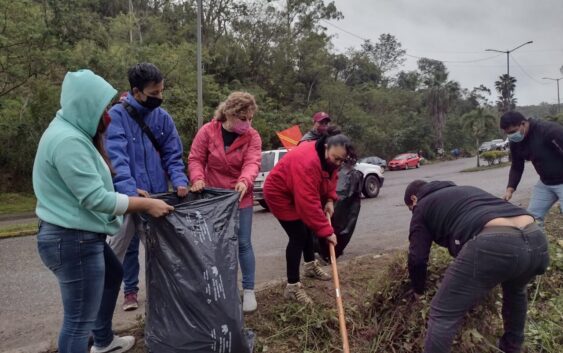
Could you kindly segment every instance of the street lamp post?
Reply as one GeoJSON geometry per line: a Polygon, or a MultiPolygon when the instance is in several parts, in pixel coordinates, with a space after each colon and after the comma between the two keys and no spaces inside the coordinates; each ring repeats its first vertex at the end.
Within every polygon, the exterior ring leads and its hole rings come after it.
{"type": "Polygon", "coordinates": [[[556,81],[557,85],[557,89],[558,105],[558,113],[560,113],[561,112],[560,101],[559,81],[562,79],[563,79],[563,77],[559,78],[553,78],[543,77],[543,79],[549,80],[556,81]]]}
{"type": "Polygon", "coordinates": [[[520,48],[525,45],[533,43],[533,41],[528,41],[510,50],[505,50],[505,51],[493,49],[487,49],[484,51],[490,51],[494,52],[505,53],[507,57],[507,74],[509,77],[509,57],[510,53],[520,48]]]}

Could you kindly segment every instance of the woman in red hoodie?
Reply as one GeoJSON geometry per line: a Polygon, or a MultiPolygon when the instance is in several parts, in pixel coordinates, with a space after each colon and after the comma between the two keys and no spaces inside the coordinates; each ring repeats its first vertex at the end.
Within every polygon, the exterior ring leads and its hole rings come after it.
{"type": "Polygon", "coordinates": [[[329,275],[322,270],[314,258],[313,239],[310,232],[326,239],[336,245],[336,237],[333,229],[327,218],[327,212],[330,216],[334,211],[333,202],[337,199],[336,190],[338,169],[343,162],[354,155],[353,148],[349,139],[341,134],[331,136],[323,136],[320,140],[312,142],[304,142],[287,154],[272,170],[265,181],[264,190],[265,199],[273,215],[277,218],[289,237],[289,242],[286,249],[286,258],[288,282],[284,292],[286,298],[310,305],[312,301],[300,284],[299,268],[302,254],[305,262],[305,274],[309,277],[325,280],[330,279],[329,275]]]}
{"type": "Polygon", "coordinates": [[[238,241],[239,245],[239,260],[242,272],[243,298],[243,311],[247,312],[254,311],[257,307],[254,291],[255,265],[255,259],[251,242],[251,235],[253,208],[253,199],[252,190],[254,181],[259,172],[261,161],[261,139],[257,131],[250,126],[257,107],[254,97],[250,94],[245,92],[232,92],[227,99],[218,106],[213,120],[205,125],[198,131],[192,144],[188,160],[188,166],[189,176],[192,183],[191,191],[197,192],[202,190],[205,186],[235,190],[241,194],[240,200],[238,241]]]}

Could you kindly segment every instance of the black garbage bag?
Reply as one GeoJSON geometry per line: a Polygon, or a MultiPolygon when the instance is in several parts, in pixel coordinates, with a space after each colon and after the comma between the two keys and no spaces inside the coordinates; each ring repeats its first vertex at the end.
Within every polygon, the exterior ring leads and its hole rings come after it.
{"type": "MultiPolygon", "coordinates": [[[[339,172],[339,177],[337,187],[337,193],[339,198],[335,204],[335,208],[333,216],[331,220],[338,242],[335,248],[335,253],[336,257],[341,256],[345,248],[350,241],[356,226],[361,206],[361,195],[363,179],[363,174],[359,171],[351,167],[343,167],[339,172]]],[[[323,238],[319,238],[315,236],[315,250],[326,262],[330,262],[330,255],[327,241],[323,238]]]]}
{"type": "Polygon", "coordinates": [[[252,344],[247,337],[254,337],[243,330],[243,314],[237,285],[238,267],[238,245],[237,241],[239,192],[216,189],[206,189],[201,193],[190,193],[186,199],[179,199],[174,193],[156,196],[175,207],[175,211],[164,218],[153,218],[147,215],[146,266],[147,296],[145,338],[148,351],[155,353],[250,353],[252,344]]]}

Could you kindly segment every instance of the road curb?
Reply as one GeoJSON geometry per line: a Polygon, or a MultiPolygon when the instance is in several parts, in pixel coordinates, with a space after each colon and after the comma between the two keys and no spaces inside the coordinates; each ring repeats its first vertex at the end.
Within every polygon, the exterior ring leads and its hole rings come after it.
{"type": "Polygon", "coordinates": [[[30,231],[21,231],[10,233],[0,234],[0,240],[14,238],[28,236],[33,236],[37,234],[37,230],[34,230],[30,231]]]}
{"type": "Polygon", "coordinates": [[[22,213],[10,214],[0,215],[0,222],[5,221],[17,220],[24,219],[36,219],[37,217],[35,213],[36,212],[26,212],[22,213]]]}

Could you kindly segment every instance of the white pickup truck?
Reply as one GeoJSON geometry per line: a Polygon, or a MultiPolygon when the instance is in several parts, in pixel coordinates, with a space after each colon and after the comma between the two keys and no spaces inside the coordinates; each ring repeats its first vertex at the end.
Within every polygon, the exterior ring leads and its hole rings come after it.
{"type": "MultiPolygon", "coordinates": [[[[254,200],[258,202],[263,207],[267,209],[263,194],[263,188],[264,182],[271,170],[288,151],[285,149],[262,151],[262,161],[260,171],[254,183],[254,200]]],[[[380,189],[383,185],[384,181],[384,170],[379,166],[366,163],[357,163],[354,168],[363,174],[363,184],[362,193],[367,198],[374,198],[378,196],[380,189]]]]}

